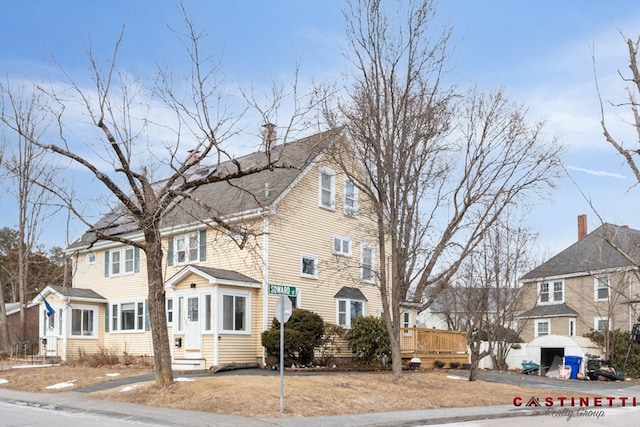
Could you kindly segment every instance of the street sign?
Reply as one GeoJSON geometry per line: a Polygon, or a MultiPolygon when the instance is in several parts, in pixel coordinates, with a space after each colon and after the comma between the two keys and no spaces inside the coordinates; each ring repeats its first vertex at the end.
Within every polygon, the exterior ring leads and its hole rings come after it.
{"type": "Polygon", "coordinates": [[[296,287],[292,286],[274,284],[270,284],[269,287],[269,294],[282,295],[295,296],[297,295],[297,291],[296,287]]]}
{"type": "Polygon", "coordinates": [[[286,323],[289,319],[291,315],[292,311],[292,302],[287,295],[280,295],[276,303],[275,308],[275,316],[277,320],[281,323],[286,323]]]}

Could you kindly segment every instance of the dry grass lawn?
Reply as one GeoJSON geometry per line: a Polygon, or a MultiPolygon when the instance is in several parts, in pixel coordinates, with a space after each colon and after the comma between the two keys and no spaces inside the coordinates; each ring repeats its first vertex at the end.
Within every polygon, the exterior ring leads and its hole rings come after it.
{"type": "MultiPolygon", "coordinates": [[[[514,396],[528,397],[539,394],[540,390],[503,384],[489,383],[479,381],[471,382],[454,371],[409,371],[397,380],[389,373],[336,373],[317,375],[285,375],[285,413],[280,415],[280,379],[278,375],[241,375],[230,373],[205,377],[186,378],[176,375],[176,383],[159,390],[151,381],[115,387],[104,391],[89,393],[89,397],[155,406],[257,417],[301,416],[317,416],[437,408],[510,404],[514,396]]],[[[0,387],[31,392],[55,392],[76,390],[98,383],[107,382],[126,377],[151,373],[151,367],[135,367],[91,368],[83,366],[61,366],[46,368],[12,369],[0,371],[0,387]]]]}

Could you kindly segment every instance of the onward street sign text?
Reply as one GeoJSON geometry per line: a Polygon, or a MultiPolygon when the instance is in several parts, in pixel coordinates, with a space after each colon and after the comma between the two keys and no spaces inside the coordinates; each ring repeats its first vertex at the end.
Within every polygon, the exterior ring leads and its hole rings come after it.
{"type": "Polygon", "coordinates": [[[271,284],[269,286],[269,294],[282,295],[295,296],[297,295],[297,291],[296,287],[283,285],[271,284]]]}

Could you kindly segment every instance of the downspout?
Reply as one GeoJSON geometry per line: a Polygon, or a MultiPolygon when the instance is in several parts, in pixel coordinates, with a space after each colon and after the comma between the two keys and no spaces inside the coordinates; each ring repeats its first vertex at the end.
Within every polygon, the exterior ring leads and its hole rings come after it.
{"type": "MultiPolygon", "coordinates": [[[[266,331],[268,328],[268,294],[269,272],[269,215],[268,213],[263,216],[263,283],[262,296],[263,326],[262,331],[266,331]]],[[[264,347],[262,347],[262,366],[266,364],[264,347]]]]}

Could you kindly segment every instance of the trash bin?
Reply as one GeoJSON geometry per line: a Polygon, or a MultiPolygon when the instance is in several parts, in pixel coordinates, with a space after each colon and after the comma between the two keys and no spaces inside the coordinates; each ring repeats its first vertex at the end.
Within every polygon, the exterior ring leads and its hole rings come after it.
{"type": "Polygon", "coordinates": [[[572,379],[576,379],[578,378],[578,374],[580,371],[580,366],[582,361],[582,357],[578,356],[564,356],[565,364],[571,367],[571,371],[570,378],[572,379]]]}

